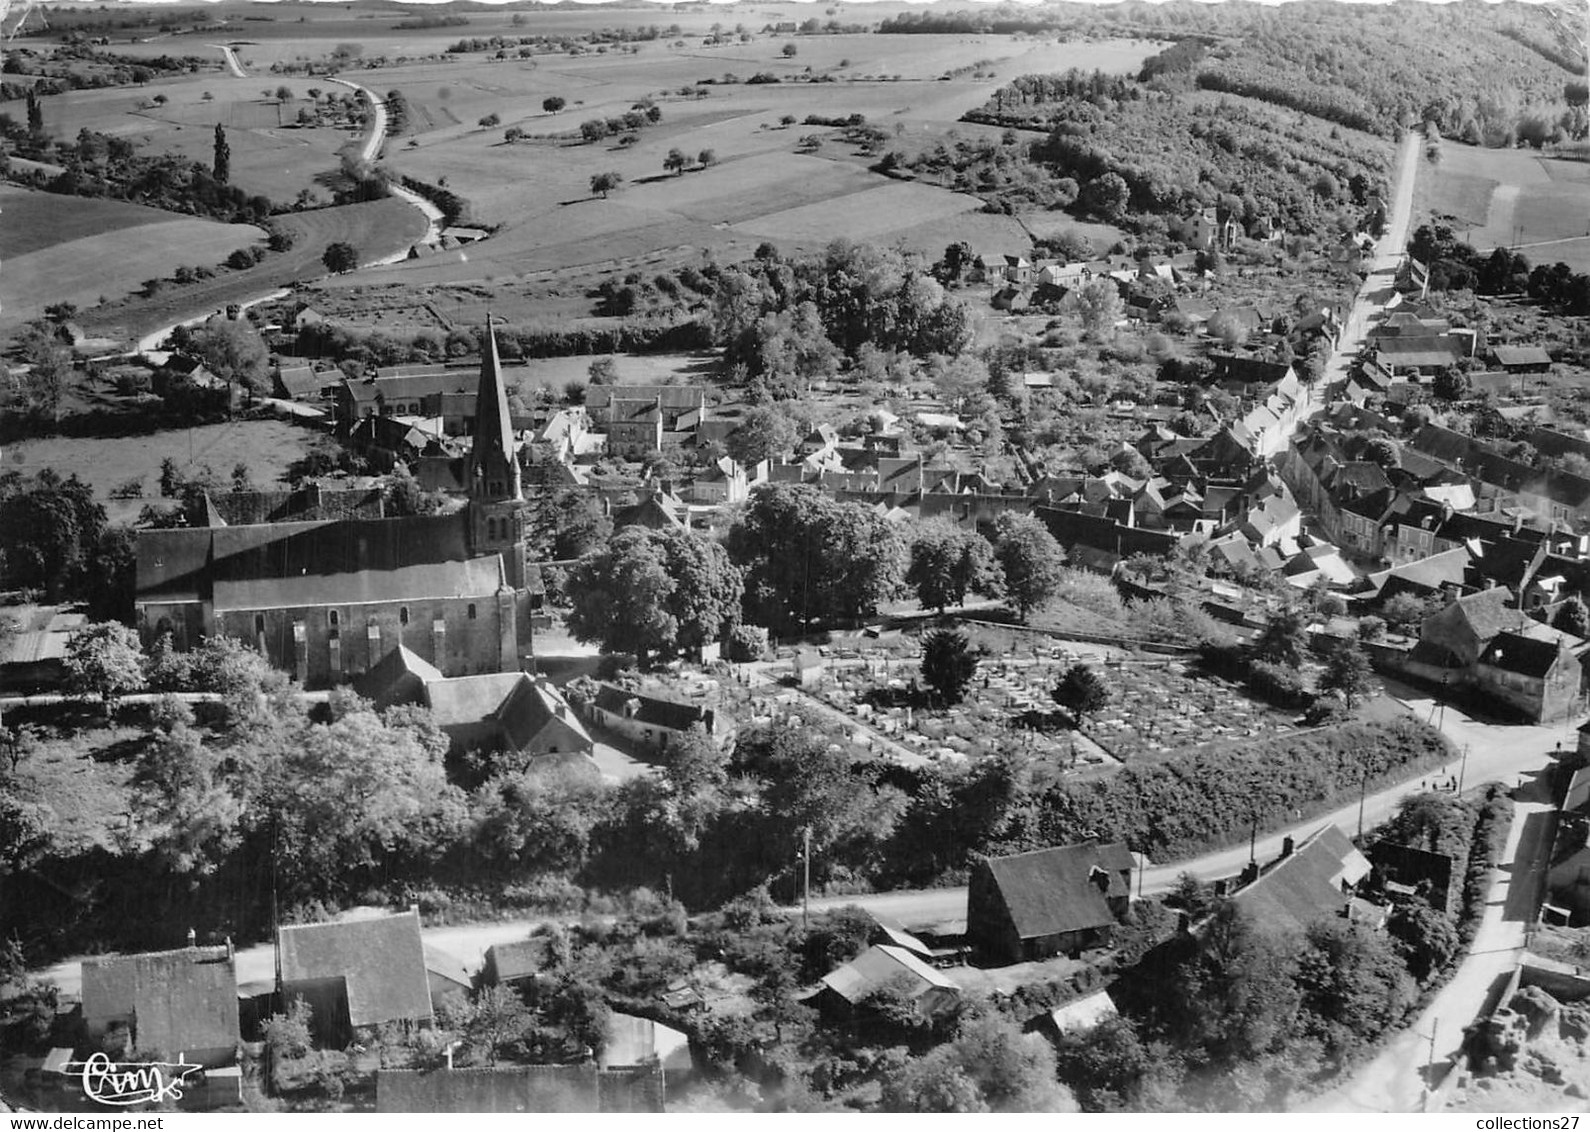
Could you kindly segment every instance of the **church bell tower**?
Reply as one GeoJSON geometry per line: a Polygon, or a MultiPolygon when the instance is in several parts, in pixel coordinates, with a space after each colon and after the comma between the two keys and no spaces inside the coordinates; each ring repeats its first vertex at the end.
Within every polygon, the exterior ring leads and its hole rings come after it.
{"type": "Polygon", "coordinates": [[[469,529],[471,554],[477,557],[501,552],[510,585],[520,589],[524,584],[522,485],[506,391],[502,379],[494,326],[488,315],[477,396],[472,444],[468,462],[469,529]]]}

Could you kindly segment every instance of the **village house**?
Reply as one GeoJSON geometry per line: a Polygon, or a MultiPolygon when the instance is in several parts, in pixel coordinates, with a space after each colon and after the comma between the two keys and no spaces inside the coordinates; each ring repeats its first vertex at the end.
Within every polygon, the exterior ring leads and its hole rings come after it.
{"type": "Polygon", "coordinates": [[[1356,899],[1357,888],[1371,873],[1371,864],[1338,827],[1332,824],[1325,826],[1296,846],[1291,836],[1284,839],[1280,857],[1263,867],[1249,865],[1231,899],[1265,929],[1301,931],[1320,918],[1351,916],[1378,924],[1383,915],[1379,910],[1356,899]]]}
{"type": "Polygon", "coordinates": [[[550,684],[521,672],[494,673],[449,678],[408,648],[399,645],[356,681],[354,689],[383,709],[401,703],[424,704],[448,737],[455,753],[486,752],[510,754],[537,766],[588,761],[594,749],[593,741],[560,692],[550,684]]]}
{"type": "Polygon", "coordinates": [[[595,724],[651,749],[665,752],[680,741],[695,727],[701,727],[712,740],[720,745],[728,742],[732,735],[732,724],[723,723],[721,715],[710,707],[631,691],[606,683],[599,685],[597,695],[587,710],[595,724]]]}
{"type": "Polygon", "coordinates": [[[428,1025],[433,1015],[429,981],[417,907],[403,913],[325,923],[280,926],[278,933],[281,991],[285,1002],[301,996],[312,1010],[311,1028],[321,1046],[340,1049],[361,1034],[385,1023],[428,1025]]]}
{"type": "Polygon", "coordinates": [[[872,945],[856,957],[823,977],[817,990],[808,1001],[828,1018],[843,1021],[853,1020],[865,1010],[866,999],[884,988],[898,989],[909,999],[922,1017],[932,1019],[953,1010],[959,1002],[960,990],[955,982],[905,949],[887,944],[872,945]]]}
{"type": "Polygon", "coordinates": [[[1133,858],[1123,843],[1084,843],[974,861],[968,883],[967,938],[985,955],[1003,964],[1030,961],[1060,954],[1075,955],[1088,948],[1107,944],[1111,930],[1128,908],[1133,858]]]}
{"type": "Polygon", "coordinates": [[[82,1016],[89,1039],[98,1045],[117,1027],[128,1031],[128,1048],[171,1057],[181,1053],[185,1061],[211,1069],[236,1063],[240,1038],[238,990],[234,952],[229,944],[219,947],[189,947],[172,951],[86,958],[82,963],[82,1016]]]}

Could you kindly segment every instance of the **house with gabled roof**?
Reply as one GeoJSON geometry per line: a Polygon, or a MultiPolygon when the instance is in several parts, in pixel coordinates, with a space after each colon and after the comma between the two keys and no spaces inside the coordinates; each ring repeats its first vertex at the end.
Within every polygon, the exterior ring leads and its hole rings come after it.
{"type": "Polygon", "coordinates": [[[710,738],[721,744],[732,736],[732,728],[715,709],[704,705],[635,692],[604,682],[598,686],[598,692],[589,709],[593,721],[598,725],[653,749],[665,751],[678,742],[695,727],[702,727],[710,738]]]}
{"type": "Polygon", "coordinates": [[[1473,667],[1476,684],[1490,696],[1506,704],[1532,722],[1544,722],[1565,717],[1573,712],[1581,689],[1582,669],[1579,660],[1565,642],[1539,639],[1535,636],[1503,631],[1492,638],[1473,667]]]}
{"type": "Polygon", "coordinates": [[[928,965],[910,951],[888,944],[878,944],[868,948],[856,957],[823,977],[811,1001],[827,1017],[849,1020],[864,1010],[867,997],[887,988],[902,991],[924,1018],[932,1019],[953,1010],[960,1000],[960,988],[952,979],[928,965]]]}
{"type": "Polygon", "coordinates": [[[978,859],[972,866],[968,889],[967,936],[986,956],[1005,963],[1028,961],[1060,954],[1072,954],[1107,943],[1112,928],[1128,909],[1133,858],[1124,843],[1086,842],[1007,856],[978,859]]]}
{"type": "Polygon", "coordinates": [[[312,1030],[323,1045],[341,1048],[359,1032],[386,1023],[429,1025],[433,1015],[429,982],[417,908],[402,913],[324,923],[281,926],[278,930],[281,993],[286,1002],[301,996],[312,1009],[312,1030]]]}
{"type": "Polygon", "coordinates": [[[1350,915],[1357,886],[1369,876],[1371,864],[1339,827],[1327,824],[1296,847],[1290,837],[1284,839],[1282,854],[1234,892],[1232,898],[1263,929],[1302,931],[1318,919],[1350,915]]]}
{"type": "Polygon", "coordinates": [[[81,999],[83,1020],[90,1039],[98,1043],[113,1029],[124,1026],[129,1032],[129,1048],[174,1057],[180,1053],[185,1061],[211,1068],[234,1064],[240,1041],[238,991],[234,953],[230,944],[219,947],[193,947],[163,952],[91,957],[82,961],[81,999]]]}
{"type": "Polygon", "coordinates": [[[1432,658],[1443,660],[1450,666],[1465,668],[1474,664],[1497,635],[1516,626],[1521,616],[1517,610],[1508,608],[1510,596],[1505,588],[1494,587],[1472,594],[1455,598],[1442,609],[1424,618],[1420,634],[1421,644],[1432,658]]]}
{"type": "Polygon", "coordinates": [[[527,939],[501,944],[494,944],[486,949],[482,979],[487,985],[512,984],[533,979],[547,971],[552,964],[551,936],[533,936],[527,939]]]}

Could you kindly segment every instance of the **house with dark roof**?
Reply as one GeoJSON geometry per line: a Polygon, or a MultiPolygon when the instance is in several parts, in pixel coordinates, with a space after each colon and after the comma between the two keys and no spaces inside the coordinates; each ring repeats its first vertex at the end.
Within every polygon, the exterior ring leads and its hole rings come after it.
{"type": "Polygon", "coordinates": [[[448,678],[404,646],[398,646],[355,681],[355,691],[373,701],[379,710],[402,703],[423,704],[448,737],[454,752],[494,752],[515,754],[535,765],[588,761],[595,744],[560,692],[550,684],[522,672],[490,673],[448,678]]]}
{"type": "Polygon", "coordinates": [[[851,1021],[864,1011],[867,998],[885,988],[899,991],[909,998],[922,1018],[932,1019],[953,1010],[960,999],[959,985],[906,949],[887,944],[870,946],[854,959],[824,976],[810,1003],[828,1018],[851,1021]]]}
{"type": "Polygon", "coordinates": [[[1112,928],[1128,910],[1133,859],[1124,843],[1085,843],[977,860],[972,866],[968,890],[967,936],[980,951],[999,962],[1015,963],[1077,952],[1107,943],[1112,928]]]}
{"type": "Polygon", "coordinates": [[[528,939],[487,947],[482,979],[487,985],[512,984],[536,978],[551,965],[551,938],[546,936],[533,936],[528,939]]]}
{"type": "Polygon", "coordinates": [[[1492,638],[1474,666],[1475,681],[1480,689],[1511,707],[1532,722],[1546,722],[1568,716],[1574,711],[1581,688],[1582,672],[1580,661],[1562,640],[1550,641],[1511,632],[1500,632],[1492,638]]]}
{"type": "Polygon", "coordinates": [[[129,1048],[175,1057],[179,1052],[187,1062],[213,1068],[235,1063],[240,1039],[238,991],[234,953],[229,945],[126,955],[90,957],[82,961],[82,1015],[89,1038],[97,1044],[113,1029],[124,1028],[129,1031],[129,1048]]]}
{"type": "Polygon", "coordinates": [[[1453,599],[1442,609],[1424,618],[1420,634],[1421,644],[1432,659],[1440,659],[1450,666],[1466,668],[1476,663],[1491,641],[1500,633],[1517,626],[1521,616],[1517,610],[1507,608],[1510,595],[1504,587],[1494,587],[1480,592],[1453,599]]]}
{"type": "Polygon", "coordinates": [[[417,908],[403,913],[317,924],[281,926],[278,930],[281,990],[285,1002],[301,996],[312,1009],[312,1028],[321,1044],[338,1048],[353,1040],[358,1032],[386,1023],[429,1024],[432,1018],[430,986],[417,908]]]}
{"type": "Polygon", "coordinates": [[[1284,839],[1282,855],[1233,893],[1232,899],[1249,914],[1262,929],[1302,930],[1317,919],[1347,915],[1358,886],[1372,872],[1370,863],[1338,826],[1327,825],[1295,847],[1291,838],[1284,839]]]}
{"type": "Polygon", "coordinates": [[[1495,345],[1491,351],[1495,364],[1507,374],[1544,373],[1551,371],[1552,359],[1545,347],[1533,345],[1495,345]]]}
{"type": "Polygon", "coordinates": [[[603,682],[589,708],[592,720],[598,725],[644,746],[660,751],[666,751],[681,740],[694,727],[702,727],[710,738],[721,745],[732,737],[732,727],[722,722],[718,712],[704,705],[635,692],[603,682]]]}

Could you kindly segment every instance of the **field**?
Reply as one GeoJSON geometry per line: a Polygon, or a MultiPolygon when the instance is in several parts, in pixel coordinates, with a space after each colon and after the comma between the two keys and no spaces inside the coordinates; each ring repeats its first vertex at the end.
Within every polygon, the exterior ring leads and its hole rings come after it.
{"type": "Polygon", "coordinates": [[[70,301],[87,308],[103,297],[116,298],[138,287],[144,280],[166,274],[174,267],[173,256],[180,253],[183,262],[210,265],[222,262],[233,250],[258,242],[264,234],[253,226],[223,224],[119,202],[67,198],[11,187],[0,187],[0,209],[5,217],[0,229],[0,257],[5,261],[0,286],[0,322],[9,326],[39,315],[51,302],[70,301]]]}
{"type": "Polygon", "coordinates": [[[209,464],[224,479],[239,461],[247,464],[256,487],[274,489],[288,466],[302,455],[313,433],[278,420],[238,421],[115,439],[57,437],[13,443],[4,450],[4,468],[28,475],[49,467],[63,476],[74,474],[92,486],[114,521],[131,521],[145,501],[158,498],[158,480],[162,460],[174,457],[183,469],[209,464]],[[108,500],[111,489],[135,479],[142,482],[147,500],[108,500]]]}
{"type": "Polygon", "coordinates": [[[904,245],[937,255],[949,241],[1027,246],[1026,233],[1014,218],[983,214],[977,197],[880,178],[830,128],[780,125],[783,117],[863,115],[901,140],[947,136],[961,112],[984,101],[991,83],[1023,73],[1079,65],[1131,70],[1154,48],[1144,41],[1064,45],[1016,37],[848,36],[800,37],[794,59],[781,57],[782,38],[757,36],[751,43],[710,47],[645,43],[640,53],[495,61],[473,54],[458,62],[387,68],[355,76],[374,90],[402,89],[421,132],[387,142],[386,162],[427,182],[441,179],[471,202],[475,221],[501,227],[491,241],[399,268],[403,280],[428,284],[484,279],[495,283],[539,272],[631,269],[661,252],[674,263],[708,251],[723,260],[744,257],[766,239],[789,251],[818,247],[837,236],[904,245]],[[501,132],[511,125],[540,136],[575,130],[583,119],[618,115],[643,98],[653,98],[664,115],[629,147],[544,140],[507,144],[501,132]],[[710,147],[718,163],[674,177],[664,172],[663,159],[676,146],[692,158],[710,147]],[[588,186],[593,173],[617,171],[626,182],[610,199],[593,198],[588,186]],[[997,79],[938,81],[947,69],[984,60],[997,79]],[[725,83],[763,71],[791,80],[808,70],[838,82],[725,83]],[[555,94],[570,102],[557,116],[543,113],[540,101],[555,94]],[[824,138],[815,152],[797,152],[808,133],[824,138]],[[501,126],[488,129],[475,124],[489,113],[501,116],[501,126]]]}
{"type": "Polygon", "coordinates": [[[1466,146],[1449,140],[1442,143],[1440,162],[1420,164],[1415,203],[1420,217],[1447,216],[1457,234],[1478,249],[1487,250],[1499,246],[1514,246],[1534,263],[1566,262],[1577,271],[1590,271],[1590,164],[1548,157],[1529,150],[1503,150],[1466,146]]]}
{"type": "MultiPolygon", "coordinates": [[[[259,265],[243,271],[223,271],[214,279],[183,286],[170,285],[153,298],[133,296],[86,313],[81,320],[93,333],[109,337],[136,338],[147,332],[260,296],[289,283],[319,278],[326,273],[321,258],[327,245],[338,240],[353,244],[364,263],[412,245],[425,232],[425,220],[418,211],[396,198],[285,215],[277,222],[297,238],[292,250],[267,256],[259,265]]],[[[169,244],[161,254],[153,254],[138,279],[169,275],[179,265],[212,265],[224,257],[203,258],[186,245],[174,251],[169,244]]]]}
{"type": "MultiPolygon", "coordinates": [[[[781,124],[782,117],[863,115],[907,147],[980,129],[956,124],[961,113],[984,102],[993,87],[1020,74],[1081,67],[1131,71],[1159,45],[1138,40],[1066,43],[1026,36],[773,35],[762,28],[813,14],[802,4],[696,11],[655,10],[530,12],[514,27],[512,12],[470,12],[469,26],[399,31],[390,26],[411,12],[352,13],[296,3],[187,34],[112,39],[118,54],[220,53],[214,44],[233,43],[249,77],[209,71],[132,88],[72,92],[45,99],[45,127],[60,138],[88,128],[207,163],[217,122],[228,129],[233,182],[279,202],[327,192],[318,182],[359,134],[347,125],[296,126],[311,89],[337,91],[321,77],[272,74],[271,65],[325,58],[336,44],[358,43],[366,65],[346,74],[377,93],[400,89],[411,109],[409,130],[388,139],[381,160],[394,171],[446,186],[469,202],[467,221],[497,228],[490,241],[325,281],[327,289],[393,282],[417,289],[453,284],[485,285],[504,296],[506,317],[562,326],[591,316],[587,291],[608,274],[746,257],[767,240],[790,252],[816,249],[837,236],[900,246],[937,256],[948,243],[1026,248],[1030,230],[1017,218],[986,213],[976,196],[882,177],[833,128],[781,124]],[[593,29],[677,24],[678,35],[621,47],[495,61],[485,53],[436,56],[465,36],[579,34],[593,29]],[[618,116],[642,99],[654,99],[664,116],[627,147],[557,140],[588,118],[618,116]],[[692,157],[711,148],[716,164],[674,177],[662,161],[676,147],[692,157]],[[590,178],[612,170],[626,181],[608,200],[591,196],[590,178]],[[708,46],[702,37],[720,22],[726,31],[741,23],[752,39],[708,46]],[[557,116],[542,111],[542,100],[556,94],[569,102],[557,116]],[[502,132],[513,125],[539,138],[508,144],[502,132]],[[285,83],[294,97],[281,105],[269,93],[285,83]],[[780,83],[746,84],[759,71],[779,76],[780,83]],[[477,125],[494,113],[500,126],[477,125]]],[[[392,201],[377,223],[342,209],[296,215],[283,223],[303,230],[298,247],[251,270],[145,297],[122,299],[85,320],[96,334],[132,336],[289,284],[319,278],[319,254],[333,238],[353,242],[368,263],[412,243],[421,231],[419,215],[392,201]]],[[[187,239],[126,255],[128,280],[49,298],[110,299],[181,265],[212,266],[225,257],[187,239]]],[[[868,25],[905,7],[882,3],[823,13],[868,25]]],[[[1037,228],[1066,220],[1057,214],[1031,217],[1037,228]]]]}

